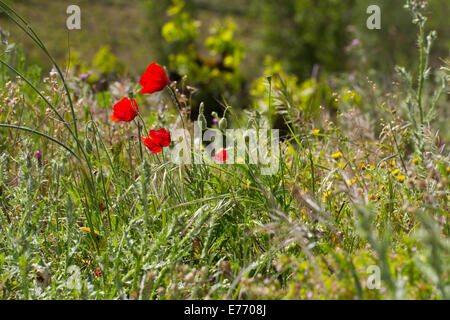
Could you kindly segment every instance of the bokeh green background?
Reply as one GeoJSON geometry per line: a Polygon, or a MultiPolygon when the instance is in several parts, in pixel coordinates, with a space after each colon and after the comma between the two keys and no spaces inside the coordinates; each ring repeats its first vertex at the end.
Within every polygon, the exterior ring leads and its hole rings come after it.
{"type": "MultiPolygon", "coordinates": [[[[396,64],[409,66],[417,56],[413,49],[416,39],[416,30],[412,24],[408,11],[403,9],[404,0],[317,0],[283,0],[279,1],[261,0],[242,1],[238,0],[187,0],[185,9],[196,20],[200,22],[200,33],[195,40],[200,43],[206,38],[211,27],[228,19],[232,19],[236,25],[235,38],[246,46],[245,60],[240,65],[246,79],[254,78],[262,73],[264,60],[268,54],[282,62],[284,68],[302,79],[310,77],[314,64],[320,65],[323,70],[330,72],[350,71],[354,68],[392,70],[396,64]],[[382,8],[382,30],[368,30],[366,26],[366,8],[373,3],[382,8]],[[344,49],[354,38],[358,38],[365,54],[363,59],[355,58],[344,49]]],[[[171,0],[10,0],[10,4],[33,25],[59,62],[66,61],[68,54],[68,39],[73,56],[77,56],[87,63],[92,62],[102,47],[108,46],[126,70],[133,74],[141,73],[151,60],[166,64],[173,47],[161,36],[161,29],[170,18],[166,13],[171,0]],[[68,32],[65,26],[67,17],[66,8],[72,4],[80,5],[82,12],[82,30],[68,32]]],[[[450,6],[447,0],[431,0],[429,10],[430,19],[428,27],[438,31],[439,39],[433,53],[433,63],[439,63],[439,58],[448,56],[450,46],[449,27],[450,6]]],[[[14,41],[24,43],[28,58],[46,68],[49,66],[38,49],[1,14],[0,25],[10,32],[14,41]]]]}

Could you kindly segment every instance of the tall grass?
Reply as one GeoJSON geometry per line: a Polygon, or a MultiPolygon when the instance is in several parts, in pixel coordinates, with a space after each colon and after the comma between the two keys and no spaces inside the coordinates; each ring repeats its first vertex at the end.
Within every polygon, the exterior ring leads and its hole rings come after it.
{"type": "MultiPolygon", "coordinates": [[[[0,297],[4,299],[203,299],[323,299],[448,299],[450,294],[448,225],[449,155],[436,144],[436,134],[427,115],[438,107],[439,95],[447,90],[448,72],[433,95],[427,95],[426,79],[429,74],[427,59],[430,46],[420,46],[421,53],[418,84],[414,85],[406,70],[399,69],[409,83],[408,96],[403,96],[400,88],[397,96],[400,101],[385,112],[384,120],[368,119],[352,101],[345,103],[338,92],[339,112],[334,119],[324,109],[320,119],[320,130],[314,128],[294,102],[291,89],[279,75],[267,78],[269,105],[282,115],[290,135],[281,143],[280,169],[275,175],[265,176],[255,164],[217,165],[205,160],[202,164],[180,165],[169,162],[163,153],[157,156],[145,151],[142,159],[135,133],[127,124],[113,124],[107,119],[111,109],[101,109],[87,84],[74,76],[68,81],[29,24],[1,0],[0,7],[48,56],[57,71],[48,77],[25,63],[19,50],[2,55],[0,106],[0,297]],[[380,269],[380,288],[371,289],[367,284],[371,265],[380,269]],[[380,133],[375,135],[374,122],[380,133]],[[41,150],[42,158],[34,155],[41,150]]],[[[146,126],[173,129],[181,125],[177,120],[189,106],[189,99],[182,96],[183,88],[161,94],[164,99],[174,98],[175,103],[162,112],[143,98],[138,104],[152,111],[143,120],[146,126]]],[[[231,108],[235,123],[244,123],[249,127],[257,126],[262,116],[254,111],[250,121],[231,108]]],[[[375,96],[374,101],[387,97],[369,89],[360,96],[375,96]]],[[[419,43],[424,44],[424,25],[419,25],[419,43]]],[[[376,110],[393,104],[373,103],[376,110]]],[[[187,130],[193,130],[193,123],[182,121],[187,130]]],[[[412,7],[413,13],[418,16],[420,7],[412,7]]]]}

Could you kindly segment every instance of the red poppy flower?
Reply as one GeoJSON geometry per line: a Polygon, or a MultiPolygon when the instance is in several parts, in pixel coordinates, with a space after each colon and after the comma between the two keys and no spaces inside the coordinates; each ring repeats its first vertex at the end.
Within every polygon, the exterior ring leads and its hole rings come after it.
{"type": "Polygon", "coordinates": [[[133,99],[133,105],[129,98],[126,97],[122,99],[122,100],[115,104],[113,109],[113,113],[110,117],[112,121],[118,122],[123,121],[128,122],[133,120],[137,115],[138,107],[135,99],[133,99]]]}
{"type": "Polygon", "coordinates": [[[162,147],[166,147],[170,145],[171,141],[170,131],[169,133],[166,129],[163,128],[156,131],[154,130],[150,130],[149,133],[149,137],[141,137],[141,139],[144,143],[145,146],[153,153],[159,153],[162,151],[162,147]]]}
{"type": "Polygon", "coordinates": [[[225,162],[227,159],[227,154],[225,149],[222,150],[214,155],[213,159],[219,162],[225,162]]]}
{"type": "Polygon", "coordinates": [[[140,79],[139,84],[143,87],[140,93],[143,94],[148,93],[152,93],[157,92],[163,90],[166,85],[170,83],[165,72],[158,64],[152,63],[146,70],[140,79]]]}

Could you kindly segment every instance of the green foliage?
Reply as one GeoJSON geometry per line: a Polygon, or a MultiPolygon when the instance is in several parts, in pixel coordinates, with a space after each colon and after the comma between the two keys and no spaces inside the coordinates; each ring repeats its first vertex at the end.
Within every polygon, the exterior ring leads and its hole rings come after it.
{"type": "Polygon", "coordinates": [[[297,76],[285,72],[279,62],[274,62],[272,58],[267,57],[265,62],[266,66],[265,75],[254,81],[251,91],[251,95],[255,98],[257,109],[270,119],[273,125],[276,121],[277,115],[284,112],[287,109],[292,108],[301,113],[301,118],[306,122],[316,119],[319,115],[321,110],[325,108],[334,112],[337,110],[337,104],[334,97],[332,88],[322,79],[311,78],[301,82],[297,76]],[[282,99],[287,94],[290,99],[282,99]],[[277,95],[278,91],[282,93],[280,96],[277,95]],[[267,79],[270,78],[270,83],[267,79]]]}
{"type": "Polygon", "coordinates": [[[311,0],[291,0],[276,2],[267,0],[262,2],[261,8],[264,25],[263,29],[267,52],[282,62],[289,71],[297,75],[301,80],[306,79],[311,75],[314,64],[318,64],[329,72],[345,70],[345,57],[342,49],[347,43],[349,39],[345,31],[350,22],[352,9],[355,5],[355,1],[323,0],[319,1],[311,0]]]}
{"type": "MultiPolygon", "coordinates": [[[[267,59],[265,76],[254,83],[252,92],[254,103],[249,118],[225,107],[235,123],[247,128],[259,127],[265,116],[281,117],[290,133],[280,144],[279,171],[270,176],[262,175],[259,167],[249,163],[227,164],[176,164],[168,161],[167,153],[141,155],[135,127],[130,123],[114,124],[109,119],[113,90],[97,93],[74,76],[68,83],[54,71],[49,75],[27,61],[19,45],[1,55],[0,75],[0,299],[386,299],[448,299],[450,295],[450,255],[448,211],[450,179],[450,158],[429,115],[431,110],[440,113],[439,93],[448,91],[449,64],[445,61],[440,73],[426,65],[429,48],[423,29],[418,36],[422,54],[416,86],[407,68],[399,69],[408,86],[399,85],[386,92],[375,85],[363,86],[357,77],[352,81],[321,75],[302,79],[283,69],[279,62],[267,59]],[[370,267],[380,268],[380,289],[369,288],[370,267]],[[432,81],[432,76],[444,79],[439,85],[432,81]]],[[[139,120],[152,128],[166,127],[171,131],[180,127],[179,111],[165,101],[167,92],[163,92],[158,103],[141,98],[138,105],[150,115],[139,120]]],[[[234,26],[219,24],[205,45],[212,54],[242,58],[241,46],[233,38],[234,26]]],[[[185,68],[206,85],[214,87],[208,66],[203,74],[186,62],[185,68]]],[[[193,106],[184,94],[188,89],[183,81],[174,95],[186,109],[193,106]]],[[[174,53],[175,61],[193,60],[198,51],[174,53]]],[[[193,134],[193,123],[184,117],[186,129],[193,134]]],[[[230,81],[220,69],[216,81],[230,81]]],[[[416,15],[420,8],[411,7],[416,15]]]]}
{"type": "MultiPolygon", "coordinates": [[[[240,65],[245,56],[245,46],[235,39],[235,33],[236,25],[230,20],[215,24],[209,31],[210,36],[205,39],[204,46],[208,51],[206,56],[201,53],[205,50],[197,45],[199,33],[200,22],[193,19],[188,12],[184,11],[184,1],[176,0],[167,12],[171,20],[165,24],[162,30],[162,34],[171,45],[171,52],[169,56],[169,66],[179,78],[182,74],[188,77],[182,80],[197,88],[199,94],[194,94],[192,103],[196,107],[203,101],[206,106],[206,115],[209,116],[213,110],[220,111],[217,101],[225,98],[231,104],[243,106],[246,101],[241,101],[237,99],[242,87],[243,78],[240,69],[240,65]]],[[[198,110],[194,110],[193,118],[197,116],[198,110]]]]}
{"type": "Polygon", "coordinates": [[[112,54],[109,46],[105,46],[100,48],[97,53],[93,61],[93,65],[103,74],[107,75],[115,72],[120,73],[124,71],[123,65],[121,64],[113,53],[112,54]]]}

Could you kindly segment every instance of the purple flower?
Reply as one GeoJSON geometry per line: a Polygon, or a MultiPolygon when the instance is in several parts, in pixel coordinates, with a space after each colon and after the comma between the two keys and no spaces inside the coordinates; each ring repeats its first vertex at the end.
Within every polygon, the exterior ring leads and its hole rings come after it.
{"type": "Polygon", "coordinates": [[[355,38],[355,40],[354,38],[350,44],[351,46],[355,46],[359,44],[359,39],[355,38]]]}
{"type": "Polygon", "coordinates": [[[35,158],[37,159],[38,165],[40,167],[42,167],[42,156],[41,152],[37,151],[35,154],[35,158]]]}
{"type": "Polygon", "coordinates": [[[347,52],[353,47],[358,45],[360,43],[359,39],[356,38],[354,39],[343,49],[347,52]]]}
{"type": "Polygon", "coordinates": [[[217,118],[213,118],[212,121],[215,125],[216,124],[218,123],[218,119],[217,118]]]}
{"type": "Polygon", "coordinates": [[[87,74],[83,74],[85,73],[81,74],[79,75],[81,76],[79,76],[82,81],[83,79],[83,81],[87,79],[89,75],[87,74]]]}

